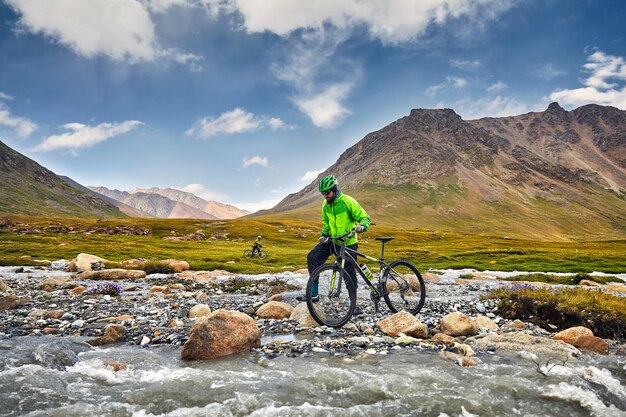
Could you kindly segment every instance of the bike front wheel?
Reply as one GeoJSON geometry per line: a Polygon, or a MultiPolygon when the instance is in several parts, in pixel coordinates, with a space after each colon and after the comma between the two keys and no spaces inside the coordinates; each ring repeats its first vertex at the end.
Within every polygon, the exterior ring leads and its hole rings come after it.
{"type": "Polygon", "coordinates": [[[267,252],[262,250],[261,249],[258,253],[258,257],[261,259],[265,259],[267,256],[267,252]]]}
{"type": "Polygon", "coordinates": [[[337,265],[333,264],[327,264],[319,267],[312,273],[308,281],[305,294],[308,308],[311,315],[319,324],[337,328],[342,326],[348,322],[353,313],[356,306],[356,289],[350,277],[348,277],[346,272],[337,265]]]}
{"type": "Polygon", "coordinates": [[[386,303],[392,312],[406,311],[414,315],[418,313],[422,308],[425,302],[426,290],[423,278],[415,266],[409,262],[404,260],[399,260],[391,263],[385,271],[381,281],[383,296],[386,303]]]}

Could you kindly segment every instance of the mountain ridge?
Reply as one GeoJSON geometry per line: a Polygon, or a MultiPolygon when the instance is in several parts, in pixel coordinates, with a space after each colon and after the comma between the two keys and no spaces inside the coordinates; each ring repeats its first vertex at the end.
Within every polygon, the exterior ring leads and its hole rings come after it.
{"type": "Polygon", "coordinates": [[[89,192],[73,187],[56,174],[29,158],[14,150],[0,140],[0,212],[4,213],[17,214],[69,217],[124,217],[125,215],[115,206],[89,192]]]}
{"type": "Polygon", "coordinates": [[[183,203],[201,210],[210,214],[220,219],[231,219],[241,217],[251,213],[249,212],[238,208],[232,205],[215,201],[208,201],[189,192],[171,188],[164,188],[152,187],[147,189],[141,188],[135,188],[129,193],[141,192],[158,194],[176,201],[183,203]]]}
{"type": "Polygon", "coordinates": [[[626,229],[626,112],[608,106],[586,105],[568,112],[555,102],[543,112],[532,112],[518,116],[464,120],[451,109],[413,109],[409,114],[366,136],[341,154],[335,163],[300,191],[289,195],[271,210],[261,213],[267,215],[280,215],[293,217],[314,215],[322,203],[315,185],[323,175],[337,175],[341,187],[359,200],[380,224],[408,227],[445,228],[477,232],[492,230],[499,233],[546,238],[574,238],[581,236],[602,238],[621,235],[626,229]],[[507,221],[522,223],[518,226],[506,225],[507,221]]]}
{"type": "Polygon", "coordinates": [[[230,205],[213,201],[207,201],[191,193],[170,188],[135,188],[130,191],[113,190],[103,187],[89,186],[88,188],[94,192],[98,193],[155,217],[164,218],[195,218],[213,220],[233,219],[250,213],[230,205]]]}

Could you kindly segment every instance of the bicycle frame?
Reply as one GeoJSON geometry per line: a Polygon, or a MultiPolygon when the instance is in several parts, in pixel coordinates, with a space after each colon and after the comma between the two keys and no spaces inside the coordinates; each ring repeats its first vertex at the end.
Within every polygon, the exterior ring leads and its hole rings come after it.
{"type": "MultiPolygon", "coordinates": [[[[379,299],[384,295],[365,275],[356,261],[356,256],[361,256],[371,261],[380,263],[379,264],[380,269],[377,284],[380,284],[380,278],[388,267],[388,266],[384,261],[384,244],[383,242],[381,258],[375,258],[355,250],[351,249],[346,246],[345,235],[333,239],[339,239],[342,243],[339,252],[336,256],[335,262],[341,266],[341,269],[345,271],[346,260],[353,266],[355,271],[359,274],[372,292],[373,296],[379,299]],[[341,263],[340,261],[336,258],[341,258],[341,263]]],[[[331,287],[335,288],[334,275],[331,281],[331,287]]]]}

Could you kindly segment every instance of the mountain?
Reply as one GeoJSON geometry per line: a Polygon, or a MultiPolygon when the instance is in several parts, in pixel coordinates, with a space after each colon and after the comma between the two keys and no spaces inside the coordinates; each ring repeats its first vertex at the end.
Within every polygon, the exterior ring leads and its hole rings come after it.
{"type": "Polygon", "coordinates": [[[359,200],[377,224],[410,227],[505,234],[512,236],[554,239],[623,237],[626,230],[626,113],[613,107],[587,105],[568,112],[553,102],[545,111],[509,117],[464,120],[451,109],[414,109],[408,115],[375,132],[370,133],[343,153],[335,163],[304,189],[288,196],[266,214],[300,218],[318,218],[322,200],[316,186],[321,177],[331,174],[338,178],[340,188],[359,200]]]}
{"type": "Polygon", "coordinates": [[[99,198],[115,206],[122,212],[127,215],[131,217],[137,217],[141,218],[150,217],[155,217],[147,213],[142,211],[134,208],[122,202],[115,199],[102,194],[96,192],[76,182],[70,178],[65,176],[60,176],[63,180],[73,187],[89,193],[94,195],[99,198]]]}
{"type": "Polygon", "coordinates": [[[125,215],[113,205],[89,193],[72,186],[51,171],[12,149],[0,141],[0,213],[46,216],[77,217],[96,217],[101,218],[122,217],[125,215]]]}
{"type": "Polygon", "coordinates": [[[93,191],[123,203],[135,209],[155,217],[162,218],[183,218],[216,219],[218,218],[199,209],[177,201],[172,200],[159,194],[139,192],[130,193],[125,191],[111,190],[105,187],[96,187],[90,186],[89,189],[93,191]]]}
{"type": "Polygon", "coordinates": [[[217,202],[215,201],[207,201],[191,193],[171,188],[163,188],[151,187],[153,188],[146,189],[136,188],[130,191],[132,193],[140,192],[158,194],[175,201],[183,203],[201,210],[214,216],[219,219],[231,219],[241,217],[251,213],[231,205],[217,202]]]}

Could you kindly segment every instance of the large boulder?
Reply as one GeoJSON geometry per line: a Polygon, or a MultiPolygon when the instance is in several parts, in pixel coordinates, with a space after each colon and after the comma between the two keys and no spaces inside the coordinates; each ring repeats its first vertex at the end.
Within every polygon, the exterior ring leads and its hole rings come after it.
{"type": "Polygon", "coordinates": [[[475,335],[477,332],[477,328],[470,318],[461,312],[454,312],[442,317],[440,324],[440,330],[446,334],[455,337],[460,336],[475,335]]]}
{"type": "Polygon", "coordinates": [[[401,311],[391,316],[376,323],[376,326],[380,328],[382,332],[391,337],[395,337],[402,333],[408,336],[423,339],[428,337],[428,327],[417,319],[416,317],[405,311],[401,311]]]}
{"type": "Polygon", "coordinates": [[[574,346],[580,349],[585,351],[592,352],[605,355],[609,355],[609,344],[605,340],[595,336],[581,336],[576,342],[574,346]]]}
{"type": "Polygon", "coordinates": [[[476,350],[492,350],[510,352],[519,352],[526,351],[539,354],[558,355],[562,355],[574,357],[580,356],[580,351],[576,348],[566,343],[559,340],[554,340],[549,338],[533,336],[522,332],[511,332],[507,333],[499,334],[492,333],[479,336],[475,338],[469,338],[464,341],[476,350]]]}
{"type": "Polygon", "coordinates": [[[106,270],[92,271],[88,271],[77,274],[72,275],[72,278],[76,279],[87,280],[131,280],[142,279],[146,277],[146,272],[142,270],[111,269],[104,269],[106,270]]]}
{"type": "MultiPolygon", "coordinates": [[[[409,286],[411,290],[419,291],[421,287],[418,277],[412,274],[407,274],[402,277],[407,281],[409,286]]],[[[397,282],[393,280],[388,280],[386,283],[387,291],[391,292],[395,290],[398,286],[397,282]]]]}
{"type": "Polygon", "coordinates": [[[3,281],[0,278],[0,291],[2,292],[6,292],[11,291],[10,287],[3,281]]]}
{"type": "Polygon", "coordinates": [[[598,337],[594,336],[591,330],[583,326],[578,326],[566,329],[554,335],[553,339],[562,341],[583,350],[603,354],[609,354],[609,346],[606,341],[598,337]]]}
{"type": "Polygon", "coordinates": [[[205,304],[197,304],[190,309],[188,315],[189,318],[199,318],[211,315],[211,310],[209,306],[205,304]]]}
{"type": "Polygon", "coordinates": [[[1,296],[0,299],[0,310],[4,310],[17,309],[20,305],[20,298],[18,297],[14,294],[7,294],[9,295],[1,296]]]}
{"type": "Polygon", "coordinates": [[[125,333],[125,327],[121,324],[109,324],[105,329],[103,336],[98,337],[88,340],[87,339],[87,343],[93,346],[98,346],[115,343],[120,341],[124,337],[125,333]]]}
{"type": "Polygon", "coordinates": [[[431,272],[424,272],[421,274],[425,282],[441,282],[441,278],[437,275],[431,272]]]}
{"type": "Polygon", "coordinates": [[[74,288],[78,285],[71,280],[73,278],[69,275],[61,275],[47,278],[41,281],[38,286],[40,290],[50,292],[60,288],[63,289],[69,289],[74,288]]]}
{"type": "Polygon", "coordinates": [[[79,253],[76,258],[72,260],[66,268],[66,272],[92,271],[92,263],[100,263],[107,262],[107,260],[94,255],[83,253],[79,253]]]}
{"type": "Polygon", "coordinates": [[[297,321],[301,327],[318,327],[320,326],[310,314],[306,303],[302,302],[297,305],[294,309],[292,313],[289,318],[290,320],[297,321]]]}
{"type": "Polygon", "coordinates": [[[471,319],[474,325],[475,325],[478,330],[498,330],[499,326],[492,320],[488,317],[484,316],[477,316],[479,317],[471,318],[471,319]]]}
{"type": "Polygon", "coordinates": [[[203,271],[195,271],[187,270],[178,274],[177,277],[183,279],[188,279],[200,282],[208,282],[215,281],[218,277],[229,276],[235,275],[234,273],[223,270],[203,271]]]}
{"type": "Polygon", "coordinates": [[[625,293],[626,291],[626,284],[622,283],[614,283],[614,282],[606,285],[606,290],[614,292],[625,293]]]}
{"type": "Polygon", "coordinates": [[[182,260],[174,259],[167,259],[158,261],[167,264],[173,268],[176,272],[180,272],[185,271],[190,269],[190,264],[187,262],[182,260]]]}
{"type": "Polygon", "coordinates": [[[193,325],[188,340],[183,346],[181,356],[183,360],[209,360],[249,350],[260,345],[260,339],[261,333],[256,324],[255,320],[243,313],[219,309],[210,315],[201,319],[193,325]]]}
{"type": "Polygon", "coordinates": [[[571,345],[575,345],[578,339],[582,336],[593,336],[593,332],[589,329],[583,326],[576,326],[564,330],[555,334],[552,338],[555,340],[560,340],[571,345]]]}
{"type": "Polygon", "coordinates": [[[290,318],[293,312],[294,308],[290,305],[286,303],[277,301],[271,301],[261,306],[256,312],[256,316],[259,318],[270,319],[279,319],[290,318]]]}

